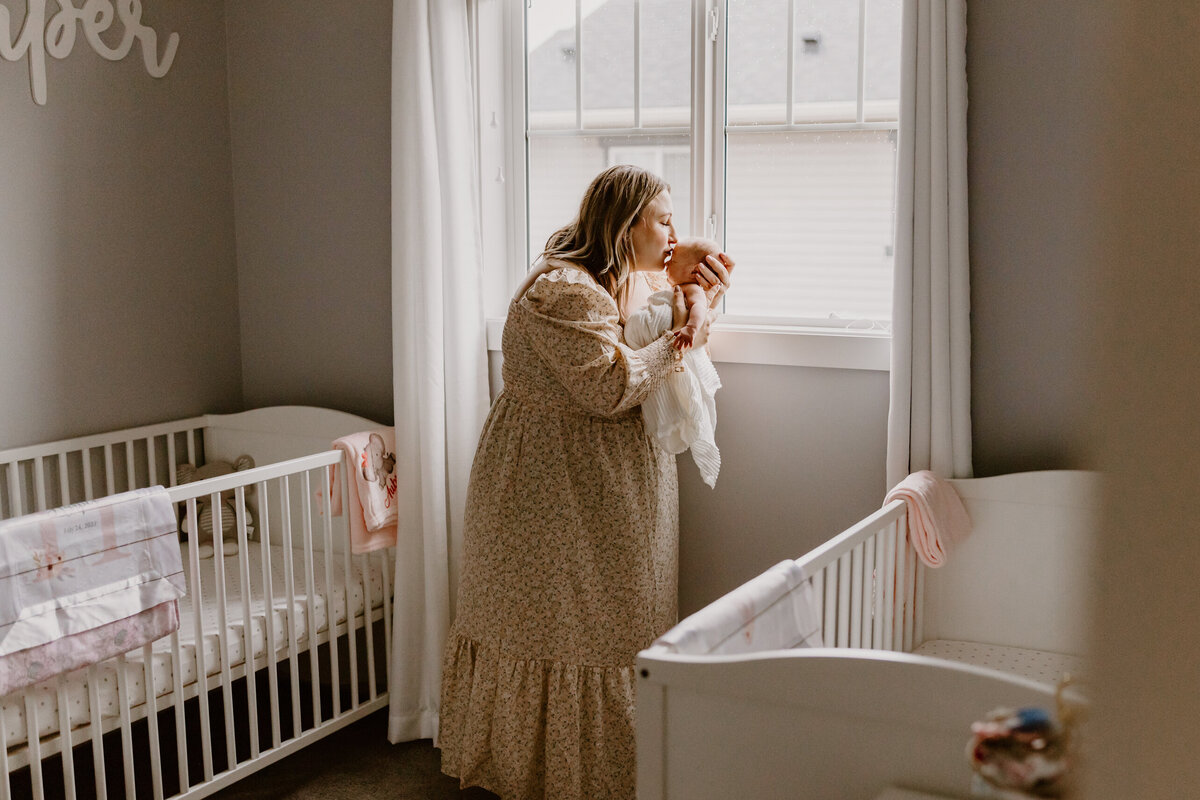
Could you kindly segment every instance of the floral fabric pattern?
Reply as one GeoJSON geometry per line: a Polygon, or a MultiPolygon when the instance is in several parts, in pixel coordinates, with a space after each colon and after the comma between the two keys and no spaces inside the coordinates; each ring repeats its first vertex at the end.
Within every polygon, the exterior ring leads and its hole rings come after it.
{"type": "Polygon", "coordinates": [[[483,786],[505,798],[622,798],[635,798],[634,656],[676,622],[678,493],[675,461],[647,434],[639,405],[673,370],[677,355],[667,335],[636,351],[624,342],[615,301],[584,272],[566,265],[543,274],[510,308],[503,336],[504,389],[492,406],[475,456],[467,499],[463,568],[456,616],[445,652],[439,743],[443,770],[467,785],[483,786]]]}

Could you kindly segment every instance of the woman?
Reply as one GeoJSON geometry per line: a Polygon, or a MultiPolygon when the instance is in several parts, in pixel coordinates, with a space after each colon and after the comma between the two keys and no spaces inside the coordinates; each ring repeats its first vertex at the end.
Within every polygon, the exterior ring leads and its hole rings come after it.
{"type": "MultiPolygon", "coordinates": [[[[676,621],[677,485],[675,461],[647,436],[639,404],[681,361],[670,332],[638,351],[624,345],[621,324],[632,271],[662,272],[676,240],[669,189],[659,178],[634,166],[616,166],[598,175],[585,193],[577,219],[551,236],[541,261],[511,302],[503,336],[504,389],[493,405],[477,448],[468,491],[463,562],[457,612],[444,657],[440,737],[443,770],[467,786],[480,785],[506,798],[634,798],[635,794],[634,657],[676,621]]],[[[728,286],[728,272],[720,259],[712,258],[687,277],[707,286],[728,286]]],[[[684,323],[682,295],[676,290],[675,328],[684,323]]]]}

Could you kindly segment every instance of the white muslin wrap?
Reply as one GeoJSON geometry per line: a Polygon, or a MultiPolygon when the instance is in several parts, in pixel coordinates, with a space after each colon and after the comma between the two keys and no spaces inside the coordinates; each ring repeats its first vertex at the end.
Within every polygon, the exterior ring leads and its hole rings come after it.
{"type": "MultiPolygon", "coordinates": [[[[683,358],[684,371],[670,373],[664,384],[654,391],[642,405],[647,430],[668,453],[677,454],[689,449],[705,483],[711,488],[715,485],[721,462],[720,454],[715,442],[716,407],[715,392],[722,387],[716,369],[704,348],[693,347],[685,351],[683,358]]],[[[647,305],[631,314],[624,327],[626,343],[635,348],[645,347],[671,329],[673,291],[660,291],[649,296],[647,305]]]]}
{"type": "Polygon", "coordinates": [[[173,506],[163,487],[150,487],[0,522],[0,693],[6,693],[57,674],[108,658],[161,637],[178,626],[177,600],[187,592],[173,506]]]}
{"type": "Polygon", "coordinates": [[[780,563],[683,620],[655,642],[654,646],[681,654],[724,655],[803,647],[823,647],[821,625],[811,581],[796,561],[788,560],[780,563]]]}

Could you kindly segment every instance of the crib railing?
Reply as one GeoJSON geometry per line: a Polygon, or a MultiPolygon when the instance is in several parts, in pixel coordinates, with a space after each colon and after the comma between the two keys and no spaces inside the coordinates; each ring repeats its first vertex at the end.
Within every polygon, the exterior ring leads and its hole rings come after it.
{"type": "MultiPolygon", "coordinates": [[[[224,555],[232,545],[214,536],[215,556],[201,560],[198,547],[187,547],[184,568],[188,576],[194,653],[185,653],[180,631],[87,670],[87,711],[73,714],[68,697],[68,676],[59,676],[50,687],[30,687],[24,695],[25,743],[9,749],[4,721],[0,717],[0,750],[6,753],[0,800],[16,796],[77,798],[76,748],[90,742],[94,795],[104,799],[110,790],[128,797],[201,798],[387,704],[386,680],[391,654],[392,549],[354,556],[343,542],[346,522],[329,514],[329,488],[342,492],[342,508],[349,507],[344,469],[335,481],[334,467],[342,462],[341,451],[329,451],[167,489],[171,500],[183,509],[191,531],[198,530],[197,500],[207,498],[213,510],[212,530],[222,530],[221,492],[233,491],[238,553],[224,555]],[[98,685],[116,671],[118,715],[103,715],[98,685]],[[54,731],[39,737],[39,701],[56,695],[58,719],[54,731]],[[203,642],[215,634],[220,665],[209,665],[203,642]],[[248,523],[253,509],[260,530],[272,531],[252,542],[248,523]],[[114,762],[114,738],[120,743],[119,774],[105,774],[114,762]],[[271,559],[282,558],[283,586],[277,586],[271,559]],[[48,782],[45,764],[60,761],[61,775],[48,782]],[[255,647],[255,609],[261,609],[261,647],[255,647]],[[207,602],[216,606],[216,620],[209,624],[201,610],[207,602]],[[352,607],[352,589],[361,579],[361,608],[352,607]],[[195,665],[195,681],[183,683],[185,661],[195,665]],[[156,676],[166,682],[169,664],[168,690],[157,696],[156,676]],[[377,632],[382,632],[382,653],[377,666],[377,632]],[[345,617],[338,621],[338,585],[345,617]],[[379,589],[373,588],[372,574],[379,575],[379,589]],[[231,651],[240,643],[240,661],[231,651]],[[133,688],[140,674],[141,692],[133,688]],[[206,597],[206,582],[214,596],[206,597]]],[[[44,468],[34,455],[35,474],[44,468]]],[[[151,434],[173,438],[174,431],[151,434]]]]}
{"type": "Polygon", "coordinates": [[[924,569],[907,538],[906,504],[898,499],[800,558],[797,563],[811,576],[821,619],[823,640],[827,647],[848,647],[910,652],[922,642],[924,579],[924,569]]]}
{"type": "Polygon", "coordinates": [[[188,419],[0,451],[0,520],[153,485],[174,486],[176,482],[176,467],[185,462],[199,465],[204,459],[203,417],[188,419]]]}

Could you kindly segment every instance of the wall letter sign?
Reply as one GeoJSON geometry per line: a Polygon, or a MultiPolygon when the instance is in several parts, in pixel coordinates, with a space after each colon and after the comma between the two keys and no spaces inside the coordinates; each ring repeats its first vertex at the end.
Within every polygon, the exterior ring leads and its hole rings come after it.
{"type": "Polygon", "coordinates": [[[159,78],[167,74],[173,62],[179,42],[179,33],[173,33],[167,38],[163,55],[158,58],[157,32],[141,23],[142,5],[140,0],[84,0],[78,8],[73,0],[56,0],[59,10],[47,21],[46,0],[28,0],[24,24],[14,38],[9,10],[0,4],[0,56],[14,62],[28,56],[32,94],[35,104],[46,105],[46,56],[64,60],[73,50],[78,29],[82,29],[84,36],[93,49],[104,58],[113,61],[121,60],[130,52],[135,40],[139,41],[146,70],[152,77],[159,78]],[[122,37],[116,47],[110,47],[101,37],[117,19],[123,27],[122,37]]]}

